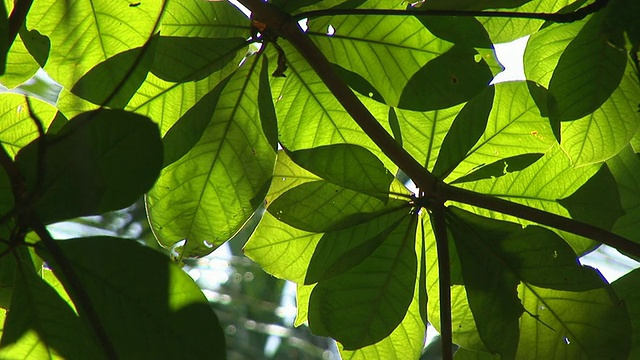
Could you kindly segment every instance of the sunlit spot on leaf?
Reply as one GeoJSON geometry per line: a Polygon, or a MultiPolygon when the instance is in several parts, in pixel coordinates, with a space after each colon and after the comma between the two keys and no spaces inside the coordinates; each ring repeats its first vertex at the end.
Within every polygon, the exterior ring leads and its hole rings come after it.
{"type": "Polygon", "coordinates": [[[328,36],[332,36],[334,35],[336,31],[334,27],[331,25],[329,25],[327,29],[327,34],[328,36]]]}

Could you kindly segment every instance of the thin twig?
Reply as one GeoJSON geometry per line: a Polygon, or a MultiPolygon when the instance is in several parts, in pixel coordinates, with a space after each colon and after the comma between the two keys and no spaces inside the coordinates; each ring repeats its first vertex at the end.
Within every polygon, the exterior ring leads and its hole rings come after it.
{"type": "Polygon", "coordinates": [[[445,206],[441,203],[431,206],[430,218],[436,241],[438,261],[439,294],[440,302],[440,331],[442,342],[443,360],[451,360],[453,357],[452,344],[452,327],[451,304],[451,277],[449,247],[445,217],[445,206]]]}
{"type": "Polygon", "coordinates": [[[565,13],[537,13],[494,11],[454,10],[424,9],[409,9],[403,10],[381,9],[329,9],[309,11],[293,15],[294,20],[309,19],[330,16],[346,15],[351,16],[410,16],[423,17],[446,16],[482,17],[499,18],[518,18],[544,20],[559,23],[566,23],[578,21],[583,19],[590,14],[598,11],[606,6],[609,0],[596,0],[595,2],[573,12],[565,13]]]}

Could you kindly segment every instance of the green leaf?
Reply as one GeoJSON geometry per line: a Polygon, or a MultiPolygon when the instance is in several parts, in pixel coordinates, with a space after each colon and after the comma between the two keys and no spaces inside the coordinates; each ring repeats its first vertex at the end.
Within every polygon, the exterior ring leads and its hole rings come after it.
{"type": "Polygon", "coordinates": [[[609,287],[581,292],[544,289],[529,285],[521,285],[518,290],[523,306],[532,314],[522,316],[520,323],[520,340],[518,344],[518,355],[524,357],[534,354],[539,358],[548,359],[610,358],[615,359],[627,359],[631,340],[631,327],[625,306],[609,287]]]}
{"type": "Polygon", "coordinates": [[[197,143],[189,152],[163,170],[156,184],[147,197],[148,212],[155,235],[161,244],[169,248],[186,238],[186,243],[182,252],[183,257],[204,256],[235,234],[262,203],[271,179],[276,157],[274,147],[264,133],[257,106],[262,62],[259,55],[248,59],[246,64],[235,72],[222,91],[213,111],[209,115],[210,121],[197,143]]]}
{"type": "Polygon", "coordinates": [[[637,358],[640,354],[640,309],[638,306],[640,303],[640,295],[637,290],[640,288],[640,269],[635,269],[612,283],[612,286],[616,293],[624,303],[627,309],[632,328],[632,337],[631,350],[628,357],[630,359],[637,358]]]}
{"type": "MultiPolygon", "coordinates": [[[[603,161],[617,154],[632,138],[636,133],[640,125],[640,115],[637,111],[638,101],[640,97],[640,86],[635,75],[631,61],[628,61],[622,78],[618,86],[607,100],[593,113],[574,121],[562,123],[561,136],[557,136],[561,141],[562,146],[575,165],[583,165],[603,161]]],[[[526,77],[547,88],[560,58],[569,44],[584,26],[584,22],[576,22],[569,24],[558,24],[550,26],[533,35],[530,39],[525,51],[524,64],[526,77]]],[[[556,98],[549,97],[550,109],[556,98]]],[[[586,87],[597,93],[600,89],[594,89],[590,84],[586,87]]],[[[600,34],[605,39],[597,40],[606,42],[606,35],[600,34]]],[[[608,42],[605,46],[614,49],[608,42]]]]}
{"type": "Polygon", "coordinates": [[[467,101],[473,98],[486,88],[493,76],[486,62],[476,60],[477,51],[469,46],[456,45],[445,53],[430,61],[411,76],[402,92],[397,107],[423,111],[447,108],[467,101]]]}
{"type": "Polygon", "coordinates": [[[515,8],[524,5],[532,0],[458,0],[454,2],[443,0],[433,0],[426,3],[419,8],[429,10],[476,10],[476,11],[488,9],[503,8],[515,8]]]}
{"type": "MultiPolygon", "coordinates": [[[[440,38],[454,43],[479,48],[491,48],[493,45],[486,30],[478,20],[472,17],[466,17],[462,16],[458,17],[430,16],[423,16],[418,18],[428,30],[440,38]]],[[[450,10],[459,5],[448,2],[446,6],[446,10],[450,10]]],[[[427,10],[433,2],[431,1],[428,3],[425,2],[424,6],[427,10]]]]}
{"type": "Polygon", "coordinates": [[[156,49],[160,43],[157,36],[153,36],[143,46],[124,51],[107,59],[94,67],[81,77],[71,88],[71,92],[98,105],[102,105],[114,108],[124,108],[145,79],[152,65],[156,49]]]}
{"type": "MultiPolygon", "coordinates": [[[[489,34],[493,43],[506,43],[536,32],[543,24],[544,20],[517,18],[511,18],[485,17],[479,19],[489,34]]],[[[511,1],[507,0],[506,4],[515,5],[522,5],[517,7],[510,6],[514,12],[545,13],[555,13],[574,2],[573,0],[550,0],[526,1],[511,1]]],[[[492,4],[488,0],[485,4],[492,4]]],[[[489,7],[497,7],[492,5],[489,7]]]]}
{"type": "Polygon", "coordinates": [[[484,132],[486,127],[493,103],[495,91],[493,87],[488,87],[483,91],[464,105],[464,106],[456,116],[453,122],[449,127],[447,134],[442,142],[438,159],[435,164],[432,171],[434,175],[440,178],[444,178],[462,161],[469,151],[477,142],[484,132]]]}
{"type": "Polygon", "coordinates": [[[580,291],[601,287],[605,285],[599,273],[580,266],[573,251],[564,241],[551,231],[535,226],[529,226],[523,229],[520,225],[483,218],[451,207],[448,210],[448,223],[461,261],[462,271],[470,306],[480,335],[488,349],[493,353],[498,353],[507,358],[515,357],[519,340],[518,320],[525,310],[517,295],[516,288],[521,281],[526,283],[549,288],[580,291]]]}
{"type": "MultiPolygon", "coordinates": [[[[395,173],[397,166],[387,158],[381,150],[370,138],[362,135],[362,130],[344,110],[342,106],[319,78],[315,72],[293,47],[284,41],[281,45],[286,54],[288,69],[285,78],[272,78],[271,83],[274,94],[279,94],[275,102],[278,124],[279,140],[285,148],[291,151],[341,143],[347,143],[364,147],[378,157],[390,172],[395,173]]],[[[389,107],[367,97],[358,97],[391,134],[391,128],[388,122],[389,107]]],[[[270,56],[275,57],[275,51],[271,51],[270,56]]]]}
{"type": "Polygon", "coordinates": [[[407,206],[407,201],[384,199],[368,195],[364,193],[348,189],[324,180],[321,180],[302,184],[282,194],[267,207],[268,211],[278,219],[296,228],[313,232],[323,232],[339,230],[369,221],[383,213],[387,213],[407,206]]]}
{"type": "Polygon", "coordinates": [[[48,56],[49,48],[48,38],[40,36],[36,30],[28,31],[23,27],[9,49],[6,60],[7,68],[4,74],[0,78],[0,83],[9,88],[14,88],[19,85],[22,84],[34,75],[40,66],[38,62],[34,57],[31,52],[40,52],[45,53],[44,60],[48,56]]]}
{"type": "Polygon", "coordinates": [[[484,179],[500,177],[512,172],[523,170],[534,163],[541,158],[544,154],[532,153],[534,154],[526,154],[518,155],[497,161],[493,163],[479,167],[479,168],[464,176],[453,181],[452,184],[472,181],[476,181],[484,179]]]}
{"type": "Polygon", "coordinates": [[[394,179],[393,175],[385,168],[383,163],[373,154],[363,147],[347,144],[338,144],[294,151],[288,156],[299,165],[324,179],[347,189],[367,193],[379,197],[387,197],[390,186],[394,179]]]}
{"type": "MultiPolygon", "coordinates": [[[[494,85],[495,93],[491,110],[485,131],[476,143],[461,157],[460,150],[456,151],[459,164],[451,173],[448,178],[453,179],[459,178],[480,167],[506,158],[529,153],[546,153],[555,142],[548,120],[541,118],[537,105],[531,96],[526,82],[507,82],[494,85]]],[[[473,137],[464,141],[466,148],[473,137]]],[[[479,130],[475,130],[476,135],[479,130]]]]}
{"type": "MultiPolygon", "coordinates": [[[[123,358],[137,358],[149,356],[153,358],[187,358],[225,357],[224,337],[217,318],[205,297],[192,279],[166,256],[128,239],[104,237],[92,237],[67,240],[58,243],[94,307],[101,323],[105,329],[119,356],[123,358]]],[[[56,261],[45,251],[38,250],[38,254],[44,258],[68,291],[70,281],[63,276],[56,261]]],[[[73,292],[69,291],[74,299],[73,292]]]]}
{"type": "Polygon", "coordinates": [[[108,110],[104,109],[79,115],[70,121],[56,135],[46,135],[44,142],[36,140],[21,150],[16,157],[16,162],[26,179],[29,191],[39,191],[35,203],[35,212],[41,221],[48,223],[80,216],[99,214],[107,211],[119,209],[130,205],[143,194],[150,189],[157,178],[162,165],[162,146],[156,125],[143,116],[119,110],[108,110]],[[42,161],[39,149],[43,149],[42,161]]]}
{"type": "MultiPolygon", "coordinates": [[[[387,104],[397,106],[403,91],[410,78],[428,62],[451,48],[452,44],[434,36],[414,17],[392,16],[388,17],[378,16],[330,16],[310,20],[307,33],[330,61],[360,75],[379,91],[387,104]],[[335,34],[327,36],[327,30],[330,25],[335,30],[335,34]]],[[[384,0],[366,1],[366,7],[371,8],[404,9],[405,5],[401,2],[384,0]]],[[[429,84],[420,84],[421,88],[429,84]]]]}
{"type": "Polygon", "coordinates": [[[325,233],[316,247],[307,269],[305,280],[306,285],[320,282],[345,272],[361,263],[371,256],[400,224],[404,217],[410,212],[406,209],[401,209],[390,213],[381,215],[367,222],[339,231],[325,233]]]}
{"type": "Polygon", "coordinates": [[[603,35],[603,26],[604,12],[593,14],[579,32],[569,43],[559,59],[549,83],[549,92],[553,99],[550,108],[551,118],[560,121],[573,120],[581,118],[591,113],[600,107],[611,95],[619,85],[624,73],[627,60],[626,54],[612,46],[603,35]]]}
{"type": "Polygon", "coordinates": [[[619,192],[619,198],[607,199],[607,203],[612,202],[621,204],[626,215],[617,220],[613,228],[614,232],[626,237],[636,242],[640,242],[640,232],[638,232],[640,209],[640,159],[630,146],[628,146],[613,158],[608,160],[606,164],[615,179],[617,185],[615,190],[611,189],[603,189],[599,191],[608,192],[619,192]]]}
{"type": "MultiPolygon", "coordinates": [[[[37,128],[34,122],[36,120],[31,118],[29,112],[29,106],[25,96],[11,93],[2,93],[0,96],[0,142],[8,153],[13,157],[23,147],[37,138],[38,134],[37,128]]],[[[49,127],[56,115],[56,111],[54,107],[37,99],[29,98],[30,105],[46,130],[49,127]]]]}
{"type": "Polygon", "coordinates": [[[9,26],[8,25],[8,14],[4,2],[0,2],[0,19],[3,19],[0,23],[0,76],[4,75],[6,71],[6,66],[8,54],[11,44],[8,43],[9,26]]]}
{"type": "MultiPolygon", "coordinates": [[[[66,88],[71,89],[74,83],[95,66],[116,55],[131,49],[142,47],[157,30],[158,22],[166,6],[164,1],[149,2],[137,7],[129,7],[129,0],[82,2],[61,2],[52,0],[34,2],[27,18],[27,24],[49,38],[51,42],[51,52],[44,68],[51,77],[66,88]]],[[[127,74],[125,69],[121,74],[127,74]]]]}
{"type": "Polygon", "coordinates": [[[333,64],[333,69],[340,78],[350,87],[357,92],[374,100],[379,102],[384,103],[385,101],[381,93],[366,79],[359,74],[355,72],[348,70],[337,64],[333,64]]]}
{"type": "MultiPolygon", "coordinates": [[[[570,218],[570,212],[557,201],[559,199],[568,197],[575,192],[592,176],[597,172],[600,166],[596,164],[578,167],[572,165],[566,155],[556,144],[550,151],[537,161],[523,170],[509,173],[494,179],[483,179],[478,181],[461,183],[458,186],[474,191],[499,197],[514,202],[519,203],[570,218]]],[[[567,240],[574,249],[576,253],[581,254],[593,248],[595,242],[566,233],[558,232],[561,236],[567,240]]],[[[493,218],[517,222],[523,225],[527,225],[531,223],[518,218],[475,208],[460,206],[481,215],[493,218]]]]}
{"type": "Polygon", "coordinates": [[[557,201],[568,210],[572,218],[607,230],[611,230],[618,219],[625,215],[625,211],[622,206],[620,198],[620,194],[615,179],[607,165],[603,165],[598,172],[569,197],[557,201]]]}
{"type": "Polygon", "coordinates": [[[88,357],[99,359],[103,358],[98,346],[89,335],[84,325],[69,304],[58,295],[55,290],[26,265],[22,265],[18,268],[15,288],[13,292],[12,305],[7,315],[0,343],[0,356],[4,359],[59,358],[78,359],[88,357]]]}
{"type": "Polygon", "coordinates": [[[415,250],[416,216],[407,217],[389,235],[387,239],[373,254],[356,266],[341,274],[318,283],[313,290],[309,302],[309,326],[315,334],[332,336],[347,350],[354,350],[367,345],[371,345],[387,337],[402,321],[413,298],[417,273],[417,262],[415,250]]]}

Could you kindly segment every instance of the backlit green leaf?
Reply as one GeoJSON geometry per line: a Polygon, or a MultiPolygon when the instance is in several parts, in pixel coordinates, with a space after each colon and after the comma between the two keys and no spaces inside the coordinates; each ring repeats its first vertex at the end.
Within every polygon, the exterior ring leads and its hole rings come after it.
{"type": "Polygon", "coordinates": [[[613,288],[624,303],[626,307],[631,320],[632,332],[632,339],[631,350],[628,358],[631,359],[638,357],[640,354],[640,310],[638,306],[640,303],[640,295],[638,291],[640,283],[640,270],[636,269],[612,283],[613,288]]]}
{"type": "Polygon", "coordinates": [[[259,56],[254,56],[229,79],[216,104],[213,112],[209,113],[210,121],[201,137],[192,149],[178,160],[164,169],[157,183],[147,196],[148,210],[155,235],[163,246],[171,247],[182,240],[187,239],[181,254],[186,257],[205,255],[235,234],[262,202],[270,181],[276,156],[273,146],[265,136],[258,112],[257,101],[262,62],[259,56]]]}
{"type": "MultiPolygon", "coordinates": [[[[0,142],[9,154],[13,156],[23,147],[38,137],[38,133],[37,128],[35,123],[36,119],[31,118],[29,112],[29,106],[25,97],[21,95],[9,93],[2,93],[0,96],[0,142]]],[[[42,122],[42,126],[47,129],[56,115],[56,111],[54,107],[39,100],[31,98],[28,100],[34,112],[42,122]]]]}

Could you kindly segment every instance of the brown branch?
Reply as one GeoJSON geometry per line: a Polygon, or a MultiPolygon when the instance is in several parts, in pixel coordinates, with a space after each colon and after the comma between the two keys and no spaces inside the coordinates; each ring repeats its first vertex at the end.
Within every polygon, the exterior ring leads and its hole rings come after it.
{"type": "Polygon", "coordinates": [[[335,72],[330,63],[317,46],[302,32],[295,19],[271,4],[260,0],[239,0],[242,4],[252,11],[254,18],[266,24],[270,30],[275,31],[281,36],[290,42],[305,59],[336,98],[361,128],[388,157],[397,165],[424,191],[429,192],[436,187],[439,180],[429,172],[404,149],[382,126],[345,83],[335,72]]]}
{"type": "Polygon", "coordinates": [[[451,303],[451,277],[449,247],[447,231],[445,219],[445,209],[444,204],[440,203],[431,205],[430,217],[436,241],[438,264],[439,293],[440,303],[440,331],[442,342],[442,359],[449,360],[453,359],[452,344],[452,326],[451,303]]]}
{"type": "Polygon", "coordinates": [[[595,2],[573,12],[565,13],[534,13],[518,12],[496,11],[453,10],[424,9],[410,9],[402,10],[380,9],[327,9],[304,12],[294,15],[294,20],[309,19],[330,16],[346,15],[353,16],[414,16],[418,17],[451,16],[507,18],[518,18],[544,20],[559,23],[568,23],[578,21],[583,19],[587,16],[598,11],[606,6],[609,0],[596,0],[595,2]]]}
{"type": "Polygon", "coordinates": [[[438,192],[442,199],[450,200],[510,215],[544,225],[585,237],[600,242],[637,257],[640,257],[640,244],[613,233],[591,225],[575,220],[541,210],[495,197],[448,185],[443,185],[438,192]]]}

